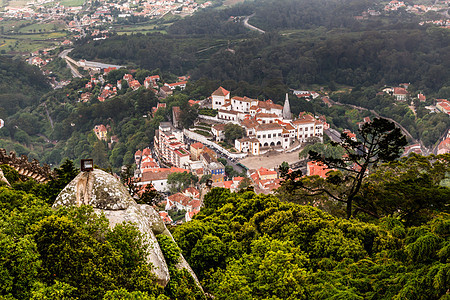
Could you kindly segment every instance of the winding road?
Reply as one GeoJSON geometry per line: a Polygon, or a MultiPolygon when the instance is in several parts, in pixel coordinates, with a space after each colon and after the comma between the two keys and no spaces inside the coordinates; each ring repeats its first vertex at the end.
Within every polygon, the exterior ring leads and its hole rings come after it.
{"type": "Polygon", "coordinates": [[[355,109],[369,111],[379,118],[383,118],[388,120],[394,123],[401,129],[404,134],[408,137],[415,143],[419,143],[422,151],[425,156],[435,153],[436,149],[430,149],[425,146],[421,140],[418,140],[413,137],[406,128],[404,128],[401,124],[394,120],[390,118],[382,116],[380,114],[373,110],[358,106],[349,104],[341,103],[337,101],[330,99],[330,101],[334,104],[342,106],[347,106],[351,107],[355,109]]]}
{"type": "Polygon", "coordinates": [[[58,57],[65,59],[68,66],[71,70],[72,74],[73,77],[77,77],[79,78],[83,77],[76,67],[75,68],[71,62],[70,63],[70,58],[68,57],[68,53],[70,53],[73,49],[72,47],[71,49],[67,49],[58,54],[58,57]]]}
{"type": "Polygon", "coordinates": [[[255,13],[251,14],[253,15],[247,16],[246,16],[243,23],[244,23],[244,27],[245,27],[251,30],[256,31],[263,34],[265,33],[265,31],[252,25],[248,23],[249,19],[255,15],[255,13]]]}

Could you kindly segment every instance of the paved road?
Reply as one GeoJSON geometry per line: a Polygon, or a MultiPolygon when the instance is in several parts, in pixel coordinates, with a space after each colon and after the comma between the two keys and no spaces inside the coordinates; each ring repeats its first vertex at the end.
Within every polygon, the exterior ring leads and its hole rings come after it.
{"type": "Polygon", "coordinates": [[[332,141],[340,143],[341,141],[340,137],[341,135],[337,130],[330,128],[324,130],[325,134],[327,134],[330,138],[332,141]]]}
{"type": "Polygon", "coordinates": [[[376,111],[372,110],[362,107],[354,105],[341,103],[331,99],[329,100],[334,104],[342,106],[349,106],[356,109],[369,111],[378,117],[386,119],[394,123],[401,129],[404,134],[408,137],[415,143],[419,143],[421,147],[421,149],[424,155],[428,155],[432,153],[433,153],[434,150],[426,147],[425,146],[421,140],[418,140],[414,138],[413,137],[406,128],[405,128],[399,123],[393,119],[388,117],[382,116],[378,113],[376,111]]]}
{"type": "Polygon", "coordinates": [[[251,30],[256,31],[260,33],[265,33],[265,31],[252,25],[248,23],[249,19],[255,15],[255,13],[251,14],[253,15],[247,16],[245,17],[244,22],[244,27],[245,27],[251,30]]]}
{"type": "Polygon", "coordinates": [[[58,57],[65,59],[68,66],[71,70],[72,74],[73,77],[77,77],[79,78],[83,77],[79,71],[78,71],[76,67],[72,65],[67,58],[68,58],[68,53],[70,53],[73,49],[72,47],[71,49],[67,49],[62,51],[62,52],[58,54],[58,57]]]}

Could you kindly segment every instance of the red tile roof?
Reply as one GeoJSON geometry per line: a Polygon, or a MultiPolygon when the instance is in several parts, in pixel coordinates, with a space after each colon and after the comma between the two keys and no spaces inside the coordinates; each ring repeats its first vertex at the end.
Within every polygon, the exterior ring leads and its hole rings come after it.
{"type": "Polygon", "coordinates": [[[217,96],[227,96],[230,92],[223,88],[224,87],[220,87],[215,91],[214,91],[212,95],[217,96]]]}

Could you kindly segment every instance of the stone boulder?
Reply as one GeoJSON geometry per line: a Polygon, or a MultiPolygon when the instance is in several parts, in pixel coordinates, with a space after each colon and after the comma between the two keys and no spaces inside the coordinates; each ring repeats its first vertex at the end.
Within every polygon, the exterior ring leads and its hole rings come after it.
{"type": "MultiPolygon", "coordinates": [[[[81,172],[64,188],[58,196],[52,207],[56,209],[62,206],[72,206],[91,205],[96,213],[101,214],[103,213],[108,220],[111,228],[123,222],[133,222],[137,227],[145,236],[150,248],[147,260],[152,264],[154,273],[158,279],[158,283],[164,286],[169,282],[170,278],[168,268],[162,252],[156,239],[156,235],[163,234],[173,238],[158,214],[150,205],[140,205],[135,202],[130,195],[123,184],[110,174],[98,169],[88,172],[81,172]]],[[[180,255],[179,262],[177,267],[181,269],[187,269],[201,288],[196,276],[182,255],[180,255]]]]}

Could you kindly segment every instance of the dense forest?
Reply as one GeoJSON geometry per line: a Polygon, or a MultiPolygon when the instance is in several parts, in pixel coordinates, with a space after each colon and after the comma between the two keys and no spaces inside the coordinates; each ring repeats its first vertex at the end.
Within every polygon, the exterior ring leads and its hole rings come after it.
{"type": "Polygon", "coordinates": [[[20,109],[39,103],[40,96],[49,91],[50,87],[45,77],[37,67],[31,66],[23,61],[10,59],[4,56],[0,56],[0,72],[1,76],[0,85],[0,118],[5,120],[9,116],[15,113],[20,109]]]}

